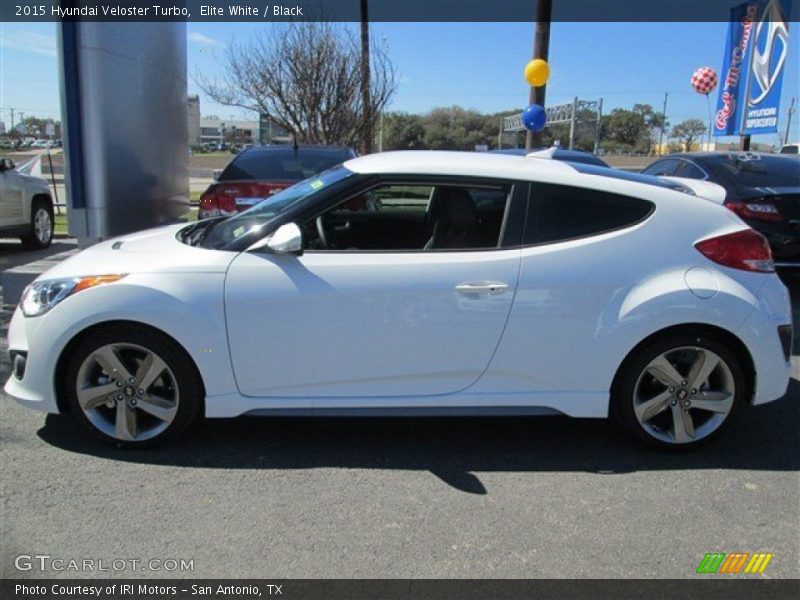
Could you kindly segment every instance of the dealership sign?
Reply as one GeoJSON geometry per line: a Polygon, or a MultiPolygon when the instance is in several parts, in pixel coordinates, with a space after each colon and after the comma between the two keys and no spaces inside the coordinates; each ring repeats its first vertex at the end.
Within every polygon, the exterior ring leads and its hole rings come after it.
{"type": "Polygon", "coordinates": [[[718,136],[775,133],[777,129],[782,79],[788,50],[788,24],[790,0],[756,0],[734,7],[731,12],[731,16],[721,78],[721,83],[713,127],[713,135],[718,136]]]}

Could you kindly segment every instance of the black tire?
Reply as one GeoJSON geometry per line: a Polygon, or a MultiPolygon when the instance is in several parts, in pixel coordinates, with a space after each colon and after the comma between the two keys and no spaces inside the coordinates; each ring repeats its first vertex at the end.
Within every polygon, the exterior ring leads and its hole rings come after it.
{"type": "Polygon", "coordinates": [[[25,248],[35,250],[43,249],[50,246],[52,242],[54,231],[54,213],[52,203],[49,199],[37,198],[33,200],[31,208],[30,231],[28,234],[21,236],[22,243],[25,248]],[[48,237],[46,241],[42,241],[36,234],[36,219],[37,213],[41,210],[46,211],[49,217],[50,228],[48,237]]]}
{"type": "Polygon", "coordinates": [[[745,403],[748,386],[747,379],[741,360],[737,354],[717,336],[707,333],[696,334],[688,333],[677,333],[653,341],[635,350],[622,365],[612,388],[611,403],[611,415],[633,437],[651,447],[668,451],[687,451],[710,442],[719,436],[737,416],[741,406],[745,403]],[[690,347],[708,350],[716,354],[727,366],[733,379],[735,387],[732,405],[724,420],[712,431],[696,441],[681,443],[663,441],[655,437],[639,422],[634,409],[636,384],[647,366],[661,354],[683,347],[690,347]]]}
{"type": "Polygon", "coordinates": [[[92,333],[79,343],[71,353],[64,371],[64,378],[60,388],[66,401],[70,413],[90,435],[105,442],[119,447],[132,448],[150,447],[168,442],[176,438],[203,415],[204,397],[204,390],[201,379],[194,364],[184,349],[170,338],[158,330],[144,325],[125,324],[110,326],[92,333]],[[90,421],[79,404],[77,394],[77,386],[79,371],[84,361],[97,350],[109,344],[132,344],[146,349],[158,355],[172,372],[177,383],[178,395],[177,413],[165,430],[153,437],[143,440],[124,441],[103,432],[90,421]]]}

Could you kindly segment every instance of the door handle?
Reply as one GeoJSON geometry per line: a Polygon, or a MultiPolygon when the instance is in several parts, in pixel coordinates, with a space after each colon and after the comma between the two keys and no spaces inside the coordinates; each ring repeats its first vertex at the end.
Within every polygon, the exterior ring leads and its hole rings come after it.
{"type": "Polygon", "coordinates": [[[467,282],[459,284],[455,287],[456,291],[463,294],[476,294],[487,293],[493,295],[502,294],[509,288],[508,284],[502,282],[492,281],[483,281],[479,282],[467,282]]]}

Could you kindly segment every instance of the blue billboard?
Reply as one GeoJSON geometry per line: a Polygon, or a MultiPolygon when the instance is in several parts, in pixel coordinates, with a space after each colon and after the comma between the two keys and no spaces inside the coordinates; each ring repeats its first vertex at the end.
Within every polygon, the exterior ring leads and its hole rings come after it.
{"type": "Polygon", "coordinates": [[[782,81],[789,48],[789,40],[788,23],[791,4],[790,0],[769,0],[762,3],[763,7],[758,23],[755,27],[751,40],[750,65],[747,84],[746,104],[743,111],[743,121],[740,132],[743,136],[777,132],[782,81]]]}
{"type": "Polygon", "coordinates": [[[752,0],[732,8],[716,110],[713,121],[713,136],[764,134],[777,132],[782,78],[788,51],[788,23],[791,0],[752,0]]]}

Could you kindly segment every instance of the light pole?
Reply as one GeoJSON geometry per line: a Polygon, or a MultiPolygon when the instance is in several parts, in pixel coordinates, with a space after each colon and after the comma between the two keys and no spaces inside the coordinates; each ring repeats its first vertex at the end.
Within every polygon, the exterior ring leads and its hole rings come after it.
{"type": "Polygon", "coordinates": [[[666,122],[666,118],[667,102],[669,93],[665,92],[663,105],[662,112],[662,121],[659,134],[659,139],[657,151],[657,155],[662,155],[662,143],[665,132],[666,122]]]}
{"type": "Polygon", "coordinates": [[[788,110],[787,121],[786,127],[784,135],[783,144],[784,146],[788,144],[788,140],[790,127],[792,116],[795,110],[795,103],[796,97],[793,96],[791,102],[790,106],[788,110]]]}

